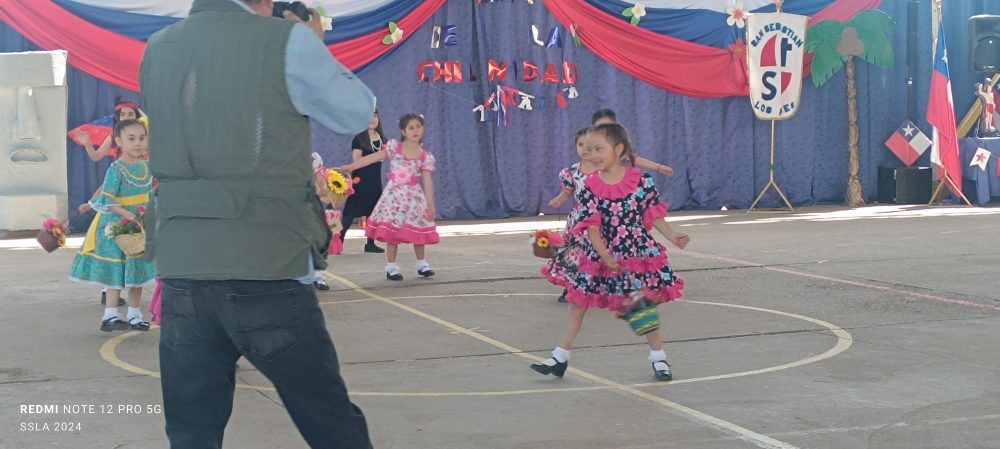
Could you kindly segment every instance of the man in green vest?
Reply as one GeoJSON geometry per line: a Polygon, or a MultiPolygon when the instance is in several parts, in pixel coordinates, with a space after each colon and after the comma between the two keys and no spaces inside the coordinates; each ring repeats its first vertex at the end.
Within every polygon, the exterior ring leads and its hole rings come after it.
{"type": "Polygon", "coordinates": [[[326,268],[325,250],[330,237],[315,190],[311,164],[308,116],[336,132],[352,135],[365,129],[373,116],[376,101],[368,88],[332,57],[322,41],[323,29],[315,10],[309,23],[271,17],[273,0],[194,0],[189,17],[153,35],[147,43],[140,76],[143,99],[151,121],[151,169],[159,183],[149,224],[147,248],[163,281],[163,323],[159,348],[166,433],[173,449],[219,449],[233,403],[236,360],[243,354],[273,383],[301,434],[311,448],[371,448],[363,411],[351,403],[312,283],[312,270],[326,268]]]}

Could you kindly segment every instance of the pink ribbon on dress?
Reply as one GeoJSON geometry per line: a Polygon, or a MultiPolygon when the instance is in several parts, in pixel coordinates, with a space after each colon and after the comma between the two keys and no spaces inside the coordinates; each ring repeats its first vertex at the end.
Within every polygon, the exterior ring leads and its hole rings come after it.
{"type": "Polygon", "coordinates": [[[406,185],[415,185],[419,184],[420,178],[412,175],[408,172],[404,170],[400,170],[391,172],[387,175],[390,182],[394,182],[406,185]]]}

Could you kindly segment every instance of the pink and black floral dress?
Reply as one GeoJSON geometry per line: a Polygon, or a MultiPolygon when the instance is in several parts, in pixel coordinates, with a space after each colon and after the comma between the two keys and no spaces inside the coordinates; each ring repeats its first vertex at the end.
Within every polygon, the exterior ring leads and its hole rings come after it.
{"type": "Polygon", "coordinates": [[[630,300],[629,295],[634,292],[640,292],[648,298],[658,302],[665,302],[680,298],[684,282],[674,274],[670,266],[665,247],[654,240],[650,232],[653,222],[666,216],[668,207],[660,200],[652,177],[630,166],[621,181],[613,186],[604,182],[597,171],[585,177],[583,189],[577,193],[576,198],[579,203],[575,210],[573,234],[582,237],[559,253],[541,269],[549,282],[567,289],[567,300],[581,307],[600,308],[617,311],[630,300]],[[609,250],[621,269],[616,273],[607,268],[587,236],[587,226],[599,226],[609,250]]]}

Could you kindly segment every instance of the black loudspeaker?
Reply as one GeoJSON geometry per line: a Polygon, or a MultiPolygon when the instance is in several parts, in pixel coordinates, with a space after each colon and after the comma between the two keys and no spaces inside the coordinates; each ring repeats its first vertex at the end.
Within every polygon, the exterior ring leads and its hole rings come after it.
{"type": "Polygon", "coordinates": [[[973,72],[1000,72],[1000,15],[978,15],[969,18],[970,53],[970,60],[973,72]]]}
{"type": "Polygon", "coordinates": [[[931,195],[932,175],[930,167],[911,167],[907,168],[879,167],[878,174],[878,183],[877,202],[889,204],[925,204],[929,202],[931,195]]]}

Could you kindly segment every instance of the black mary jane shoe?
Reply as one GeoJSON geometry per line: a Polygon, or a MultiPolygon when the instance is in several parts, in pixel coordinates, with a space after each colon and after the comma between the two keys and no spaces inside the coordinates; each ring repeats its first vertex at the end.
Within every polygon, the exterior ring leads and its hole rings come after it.
{"type": "Polygon", "coordinates": [[[567,297],[568,291],[564,290],[562,294],[558,297],[557,302],[562,303],[567,303],[568,301],[566,297],[567,297]]]}
{"type": "Polygon", "coordinates": [[[121,320],[117,317],[114,317],[103,320],[100,329],[103,332],[111,332],[117,330],[123,330],[128,329],[129,325],[125,322],[121,320]]]}
{"type": "Polygon", "coordinates": [[[146,321],[137,318],[133,320],[130,320],[129,324],[129,328],[133,330],[140,331],[148,331],[150,328],[150,323],[146,321]]]}
{"type": "Polygon", "coordinates": [[[658,370],[655,364],[660,362],[653,362],[652,367],[654,374],[655,379],[658,381],[668,381],[672,380],[672,375],[669,364],[668,365],[666,361],[662,361],[663,364],[667,366],[665,370],[658,370]]]}
{"type": "Polygon", "coordinates": [[[418,274],[426,279],[435,275],[435,272],[431,269],[426,267],[419,270],[418,269],[418,274]]]}
{"type": "Polygon", "coordinates": [[[545,375],[551,374],[561,378],[563,377],[565,372],[568,367],[568,362],[559,362],[551,357],[549,358],[556,362],[556,364],[551,366],[544,363],[538,363],[530,365],[530,368],[539,373],[545,375]]]}
{"type": "Polygon", "coordinates": [[[365,253],[375,253],[380,254],[385,253],[385,249],[382,248],[373,243],[369,244],[366,243],[364,250],[365,253]]]}
{"type": "Polygon", "coordinates": [[[314,280],[313,286],[318,290],[322,291],[326,291],[330,290],[330,286],[329,285],[325,280],[320,279],[315,281],[314,280]]]}
{"type": "Polygon", "coordinates": [[[398,273],[394,273],[386,272],[386,277],[388,280],[395,281],[402,281],[404,278],[402,274],[397,272],[398,273]]]}

